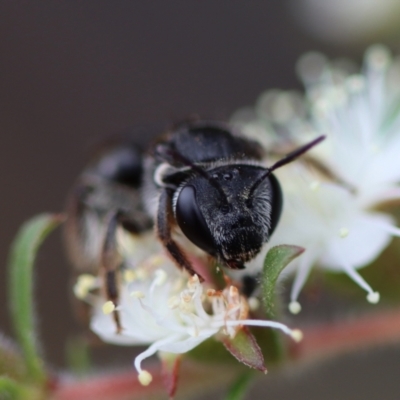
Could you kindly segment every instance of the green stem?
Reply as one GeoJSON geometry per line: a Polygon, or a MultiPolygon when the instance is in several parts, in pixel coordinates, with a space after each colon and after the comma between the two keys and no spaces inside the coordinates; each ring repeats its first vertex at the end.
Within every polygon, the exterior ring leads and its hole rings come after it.
{"type": "Polygon", "coordinates": [[[63,219],[61,215],[47,214],[42,214],[31,219],[22,226],[12,246],[9,261],[8,274],[9,272],[9,301],[11,310],[11,316],[15,332],[24,357],[28,373],[28,378],[34,382],[40,384],[44,384],[46,380],[46,374],[44,368],[43,362],[40,358],[36,339],[36,334],[33,301],[33,268],[36,254],[39,247],[45,238],[63,219]]]}
{"type": "Polygon", "coordinates": [[[225,400],[240,400],[244,399],[248,391],[249,387],[253,381],[256,375],[253,370],[248,370],[240,375],[234,382],[230,389],[228,394],[225,400]]]}

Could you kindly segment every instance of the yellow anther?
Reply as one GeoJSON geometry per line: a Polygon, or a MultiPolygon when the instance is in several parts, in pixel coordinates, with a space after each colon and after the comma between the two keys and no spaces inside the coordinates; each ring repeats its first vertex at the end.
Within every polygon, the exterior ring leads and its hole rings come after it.
{"type": "Polygon", "coordinates": [[[128,283],[132,282],[137,278],[137,274],[133,270],[129,269],[124,271],[123,276],[124,280],[128,283]]]}
{"type": "Polygon", "coordinates": [[[78,277],[78,278],[77,282],[74,287],[74,293],[76,297],[80,299],[84,299],[87,295],[89,291],[95,287],[96,278],[94,276],[87,274],[83,274],[78,277]]]}
{"type": "Polygon", "coordinates": [[[302,331],[298,329],[293,329],[295,330],[292,330],[291,336],[295,342],[299,342],[303,339],[303,335],[302,331]]]}
{"type": "Polygon", "coordinates": [[[145,294],[143,292],[139,291],[134,291],[129,294],[132,296],[132,297],[140,299],[145,297],[145,294]]]}
{"type": "Polygon", "coordinates": [[[250,297],[248,300],[248,304],[249,308],[251,311],[255,311],[259,309],[260,305],[260,301],[255,297],[250,297]]]}
{"type": "Polygon", "coordinates": [[[144,370],[140,372],[138,376],[138,379],[141,385],[146,386],[147,386],[151,383],[152,379],[153,379],[151,374],[147,371],[144,370]]]}
{"type": "Polygon", "coordinates": [[[380,295],[379,292],[372,292],[367,295],[367,300],[369,303],[376,304],[378,303],[380,299],[380,295]]]}
{"type": "Polygon", "coordinates": [[[105,315],[112,313],[115,309],[115,306],[113,302],[112,301],[108,301],[104,303],[102,307],[102,310],[105,315]]]}
{"type": "Polygon", "coordinates": [[[149,263],[154,266],[160,266],[164,264],[165,262],[165,258],[163,256],[159,255],[154,255],[156,256],[152,256],[149,260],[149,263]]]}
{"type": "Polygon", "coordinates": [[[296,301],[292,301],[289,305],[288,307],[290,312],[293,314],[297,314],[301,311],[301,307],[300,303],[296,301]]]}

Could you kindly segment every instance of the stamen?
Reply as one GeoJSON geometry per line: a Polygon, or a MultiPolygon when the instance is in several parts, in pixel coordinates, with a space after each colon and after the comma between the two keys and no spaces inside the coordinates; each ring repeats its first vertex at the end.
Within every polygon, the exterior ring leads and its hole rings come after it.
{"type": "Polygon", "coordinates": [[[130,297],[131,295],[132,297],[140,299],[145,298],[145,294],[143,292],[139,291],[134,291],[130,293],[130,297]]]}
{"type": "Polygon", "coordinates": [[[77,282],[74,286],[73,290],[75,295],[78,299],[82,300],[88,295],[89,291],[95,288],[96,286],[96,279],[93,275],[87,274],[83,274],[78,277],[77,282]]]}
{"type": "Polygon", "coordinates": [[[165,345],[179,340],[181,336],[175,335],[174,335],[162,340],[156,341],[143,352],[138,355],[135,359],[134,362],[134,366],[138,372],[139,376],[139,380],[141,374],[146,371],[142,370],[141,366],[141,362],[145,359],[155,354],[161,347],[165,345]]]}
{"type": "Polygon", "coordinates": [[[162,286],[167,280],[167,275],[165,271],[160,269],[159,269],[154,272],[155,277],[151,285],[149,291],[151,296],[153,294],[156,287],[158,286],[162,286]]]}
{"type": "Polygon", "coordinates": [[[151,257],[149,262],[154,266],[160,266],[164,264],[165,262],[165,258],[159,255],[156,255],[151,257]]]}
{"type": "Polygon", "coordinates": [[[233,298],[237,298],[239,293],[238,289],[234,286],[231,285],[229,289],[229,296],[231,296],[233,298]]]}
{"type": "Polygon", "coordinates": [[[343,263],[342,266],[351,279],[355,282],[363,289],[368,293],[367,297],[367,301],[373,304],[375,304],[379,302],[380,297],[379,292],[375,292],[371,287],[361,276],[355,269],[346,263],[343,263]]]}
{"type": "Polygon", "coordinates": [[[115,309],[116,308],[113,302],[112,301],[108,301],[104,303],[102,307],[102,310],[105,315],[111,314],[115,309]]]}
{"type": "Polygon", "coordinates": [[[214,297],[216,294],[216,290],[214,289],[207,289],[206,293],[208,297],[214,297]]]}
{"type": "Polygon", "coordinates": [[[379,302],[380,298],[380,293],[378,292],[372,292],[374,293],[369,293],[367,296],[367,301],[371,303],[372,304],[377,304],[379,302]]]}
{"type": "Polygon", "coordinates": [[[132,269],[128,269],[124,271],[123,276],[125,282],[130,283],[134,281],[137,277],[135,271],[131,270],[132,269]]]}
{"type": "Polygon", "coordinates": [[[291,301],[288,306],[289,311],[293,314],[298,314],[301,310],[302,309],[301,304],[297,301],[291,301]]]}
{"type": "Polygon", "coordinates": [[[168,301],[168,306],[170,309],[174,309],[178,307],[180,305],[180,301],[178,297],[176,296],[172,296],[168,301]]]}
{"type": "Polygon", "coordinates": [[[195,290],[199,283],[200,282],[197,274],[196,274],[192,276],[191,276],[188,281],[187,285],[190,290],[195,290]]]}
{"type": "Polygon", "coordinates": [[[260,301],[255,297],[250,297],[248,300],[248,304],[249,308],[251,311],[255,311],[259,309],[260,305],[260,301]]]}
{"type": "Polygon", "coordinates": [[[383,230],[391,234],[391,235],[400,237],[400,228],[398,228],[388,223],[376,222],[371,222],[371,224],[375,226],[375,227],[383,230]]]}
{"type": "Polygon", "coordinates": [[[320,53],[314,52],[309,52],[302,56],[299,60],[297,64],[296,69],[297,73],[306,85],[314,83],[319,80],[322,75],[327,68],[328,63],[326,57],[320,53]]]}
{"type": "Polygon", "coordinates": [[[141,307],[153,317],[156,324],[162,327],[170,330],[180,334],[185,334],[187,329],[185,326],[183,326],[179,325],[157,313],[154,309],[148,306],[140,299],[139,299],[141,307]]]}
{"type": "Polygon", "coordinates": [[[292,329],[292,335],[291,335],[294,341],[298,343],[298,342],[302,341],[303,337],[304,336],[302,331],[298,329],[294,329],[293,331],[292,329]]]}
{"type": "Polygon", "coordinates": [[[317,257],[312,250],[313,249],[308,248],[300,258],[298,262],[297,271],[293,284],[291,292],[291,302],[289,305],[289,311],[294,314],[301,312],[301,307],[297,300],[300,293],[308,277],[314,262],[317,257]]]}
{"type": "Polygon", "coordinates": [[[155,277],[156,275],[154,282],[155,285],[160,286],[164,284],[167,279],[167,275],[165,271],[160,269],[155,271],[155,277]]]}
{"type": "Polygon", "coordinates": [[[259,320],[237,320],[235,321],[227,321],[224,323],[228,326],[240,326],[238,325],[254,326],[274,328],[280,330],[284,333],[293,338],[294,340],[299,341],[302,339],[302,332],[297,329],[292,330],[285,325],[281,323],[275,321],[259,320]]]}
{"type": "Polygon", "coordinates": [[[192,294],[191,294],[187,292],[182,292],[181,297],[182,302],[185,303],[190,303],[192,299],[192,294]]]}
{"type": "Polygon", "coordinates": [[[138,378],[139,382],[144,386],[148,386],[151,382],[153,378],[152,379],[152,375],[147,371],[143,370],[139,373],[138,378]]]}
{"type": "Polygon", "coordinates": [[[198,294],[194,296],[193,301],[196,313],[198,314],[198,316],[204,320],[209,320],[210,316],[208,315],[204,309],[201,297],[202,293],[201,286],[200,284],[200,290],[198,294]]]}
{"type": "Polygon", "coordinates": [[[389,51],[386,47],[387,46],[379,45],[375,45],[371,47],[370,47],[366,55],[366,60],[369,66],[373,68],[373,69],[380,70],[386,68],[389,64],[391,57],[391,55],[389,51]]]}

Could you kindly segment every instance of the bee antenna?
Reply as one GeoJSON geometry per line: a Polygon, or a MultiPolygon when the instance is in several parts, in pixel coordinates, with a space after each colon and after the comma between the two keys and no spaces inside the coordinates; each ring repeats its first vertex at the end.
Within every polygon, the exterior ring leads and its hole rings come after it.
{"type": "Polygon", "coordinates": [[[255,182],[250,191],[249,196],[250,197],[261,183],[263,181],[275,170],[285,165],[290,163],[296,159],[300,156],[308,151],[316,145],[325,140],[326,136],[322,135],[307,144],[296,149],[285,156],[274,164],[255,182]]]}
{"type": "Polygon", "coordinates": [[[207,171],[192,162],[187,158],[177,151],[170,148],[163,150],[170,156],[174,159],[189,167],[194,171],[208,180],[209,183],[217,189],[224,199],[227,205],[228,201],[225,193],[219,184],[217,180],[216,180],[207,173],[207,171]]]}

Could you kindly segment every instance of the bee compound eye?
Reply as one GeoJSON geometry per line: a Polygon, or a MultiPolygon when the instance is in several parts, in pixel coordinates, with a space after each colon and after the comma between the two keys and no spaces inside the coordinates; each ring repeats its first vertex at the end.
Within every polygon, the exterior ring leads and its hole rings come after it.
{"type": "Polygon", "coordinates": [[[272,173],[269,179],[271,184],[272,196],[272,204],[271,221],[271,225],[269,235],[272,235],[279,222],[282,211],[283,205],[283,196],[281,188],[279,183],[276,177],[272,173]]]}
{"type": "Polygon", "coordinates": [[[176,219],[179,226],[187,238],[197,246],[211,255],[215,254],[215,245],[209,229],[198,205],[196,195],[196,189],[192,185],[188,185],[183,188],[179,194],[176,206],[176,219]]]}

